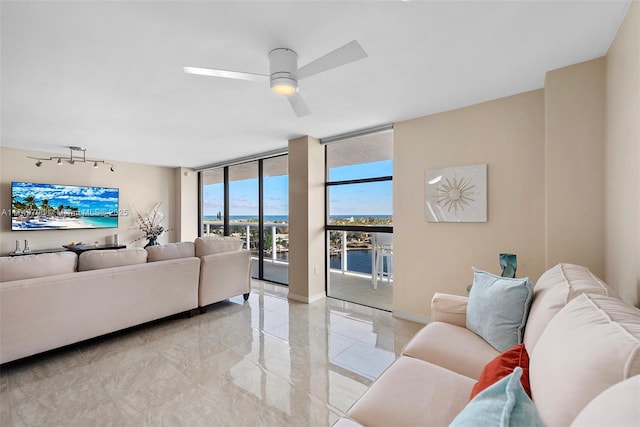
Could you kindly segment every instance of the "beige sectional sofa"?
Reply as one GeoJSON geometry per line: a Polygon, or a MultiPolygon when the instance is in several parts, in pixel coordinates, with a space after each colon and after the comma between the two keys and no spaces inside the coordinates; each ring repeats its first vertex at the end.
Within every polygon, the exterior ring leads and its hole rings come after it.
{"type": "Polygon", "coordinates": [[[195,255],[201,259],[200,280],[198,299],[201,312],[205,312],[207,305],[238,295],[243,294],[245,300],[248,299],[251,287],[251,255],[249,250],[242,249],[243,241],[234,238],[224,237],[205,237],[195,239],[195,255]]]}
{"type": "MultiPolygon", "coordinates": [[[[0,364],[182,312],[187,312],[230,297],[250,293],[250,251],[238,249],[197,257],[194,242],[181,242],[147,248],[89,251],[78,256],[72,252],[63,252],[0,258],[0,364]]],[[[206,238],[201,244],[209,247],[225,245],[206,238]]]]}
{"type": "MultiPolygon", "coordinates": [[[[528,365],[532,404],[542,424],[549,426],[588,425],[640,425],[640,310],[620,301],[613,290],[584,267],[568,264],[559,264],[543,274],[534,287],[523,339],[530,361],[528,365]]],[[[404,348],[401,356],[382,374],[335,426],[446,426],[455,421],[456,425],[486,425],[487,420],[482,416],[469,420],[468,416],[475,408],[469,403],[471,391],[487,364],[501,353],[467,328],[467,304],[470,298],[436,293],[432,301],[432,322],[425,326],[404,348]]],[[[526,425],[535,425],[534,418],[530,416],[526,425]]]]}

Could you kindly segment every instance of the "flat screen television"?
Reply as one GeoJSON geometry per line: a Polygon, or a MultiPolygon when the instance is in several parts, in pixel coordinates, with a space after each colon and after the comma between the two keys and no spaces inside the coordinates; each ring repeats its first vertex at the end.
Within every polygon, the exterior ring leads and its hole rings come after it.
{"type": "Polygon", "coordinates": [[[119,189],[115,188],[48,184],[25,182],[12,182],[11,188],[12,204],[12,231],[59,229],[81,229],[118,228],[119,198],[119,189]]]}

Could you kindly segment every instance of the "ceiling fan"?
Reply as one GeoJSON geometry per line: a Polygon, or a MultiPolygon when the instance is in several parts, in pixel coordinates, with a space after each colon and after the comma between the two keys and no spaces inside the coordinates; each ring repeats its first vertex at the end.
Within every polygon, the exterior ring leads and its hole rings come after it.
{"type": "Polygon", "coordinates": [[[298,56],[296,52],[287,48],[276,48],[269,53],[270,75],[185,66],[183,68],[186,73],[207,76],[256,81],[270,81],[270,87],[277,94],[286,96],[297,117],[302,117],[310,114],[310,110],[298,92],[298,81],[303,79],[367,57],[367,55],[358,42],[354,40],[319,58],[299,68],[297,62],[298,56]]]}

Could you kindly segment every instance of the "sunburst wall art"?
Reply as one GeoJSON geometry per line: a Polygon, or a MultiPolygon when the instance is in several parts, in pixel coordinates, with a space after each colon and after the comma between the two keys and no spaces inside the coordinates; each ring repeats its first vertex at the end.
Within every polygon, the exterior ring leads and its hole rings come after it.
{"type": "Polygon", "coordinates": [[[425,219],[430,222],[487,222],[487,164],[482,164],[474,165],[433,169],[425,171],[425,219]]]}

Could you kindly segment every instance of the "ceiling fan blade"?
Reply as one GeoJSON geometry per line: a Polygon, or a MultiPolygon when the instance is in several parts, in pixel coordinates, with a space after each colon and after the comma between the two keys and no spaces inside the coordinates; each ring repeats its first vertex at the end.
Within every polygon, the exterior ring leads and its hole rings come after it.
{"type": "Polygon", "coordinates": [[[298,70],[298,80],[317,74],[365,58],[368,56],[358,42],[355,40],[309,63],[298,70]]]}
{"type": "Polygon", "coordinates": [[[183,69],[186,73],[198,75],[217,77],[236,79],[254,81],[269,81],[269,76],[260,74],[249,73],[221,70],[194,67],[184,66],[183,69]]]}
{"type": "Polygon", "coordinates": [[[306,116],[310,114],[311,112],[309,108],[303,99],[299,94],[300,93],[295,93],[295,94],[287,97],[290,104],[293,110],[298,118],[306,116]]]}

